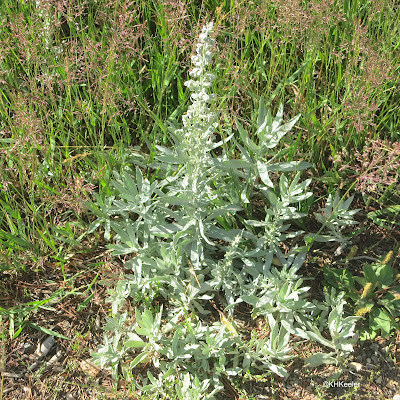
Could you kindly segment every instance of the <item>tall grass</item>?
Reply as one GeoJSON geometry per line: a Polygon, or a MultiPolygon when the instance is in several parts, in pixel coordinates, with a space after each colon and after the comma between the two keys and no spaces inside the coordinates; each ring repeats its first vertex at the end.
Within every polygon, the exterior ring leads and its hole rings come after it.
{"type": "Polygon", "coordinates": [[[48,256],[64,263],[64,249],[79,243],[87,225],[82,204],[97,184],[100,190],[108,190],[107,183],[112,166],[129,162],[129,149],[136,145],[144,147],[156,142],[166,144],[166,119],[170,115],[180,119],[188,99],[188,93],[183,84],[187,76],[180,69],[181,65],[189,66],[193,41],[204,21],[214,19],[220,45],[216,73],[225,78],[216,80],[215,94],[222,94],[218,106],[224,118],[222,126],[236,117],[246,125],[250,119],[254,104],[261,96],[267,99],[267,105],[276,111],[280,103],[287,104],[286,118],[302,113],[297,129],[286,141],[288,159],[296,152],[314,163],[318,173],[337,177],[340,163],[352,165],[355,161],[354,151],[361,152],[369,140],[379,138],[397,142],[400,129],[399,110],[400,10],[394,0],[369,1],[347,0],[271,1],[197,1],[43,0],[18,2],[6,0],[0,4],[0,89],[0,268],[12,270],[19,266],[40,266],[48,256]]]}

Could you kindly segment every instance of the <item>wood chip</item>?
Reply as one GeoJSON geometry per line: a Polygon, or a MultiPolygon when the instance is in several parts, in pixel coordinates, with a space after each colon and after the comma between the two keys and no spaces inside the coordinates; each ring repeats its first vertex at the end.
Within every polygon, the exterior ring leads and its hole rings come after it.
{"type": "Polygon", "coordinates": [[[14,373],[2,372],[1,375],[6,378],[11,378],[18,379],[23,378],[24,375],[21,373],[14,373]]]}
{"type": "Polygon", "coordinates": [[[80,367],[85,373],[94,378],[95,377],[101,372],[101,368],[98,367],[94,365],[91,361],[91,359],[87,359],[89,360],[81,360],[80,363],[80,367]]]}

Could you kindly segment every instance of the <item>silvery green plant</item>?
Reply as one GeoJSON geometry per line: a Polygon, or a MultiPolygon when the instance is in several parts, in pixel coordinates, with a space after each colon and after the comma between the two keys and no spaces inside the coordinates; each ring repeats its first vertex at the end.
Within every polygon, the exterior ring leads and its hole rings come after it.
{"type": "Polygon", "coordinates": [[[133,170],[126,168],[114,173],[111,198],[105,199],[98,195],[92,209],[98,218],[91,225],[90,232],[104,225],[106,238],[114,242],[108,246],[113,254],[127,257],[125,264],[128,271],[110,292],[111,316],[105,328],[104,344],[92,356],[100,367],[111,368],[114,378],[120,370],[125,378],[133,380],[139,390],[155,399],[213,399],[222,388],[221,376],[236,376],[247,370],[270,370],[281,376],[288,375],[283,363],[293,357],[289,341],[293,334],[334,348],[333,358],[351,351],[354,340],[354,320],[343,317],[343,302],[332,304],[332,297],[321,303],[308,299],[309,287],[305,286],[299,271],[306,256],[297,247],[283,255],[281,243],[304,233],[291,228],[291,221],[303,217],[298,205],[312,195],[307,189],[311,180],[301,181],[300,171],[310,165],[303,162],[274,162],[274,152],[280,140],[298,121],[298,116],[284,124],[282,105],[274,119],[260,99],[257,124],[253,142],[238,120],[238,136],[230,132],[222,142],[214,143],[214,133],[219,129],[217,115],[213,109],[214,94],[210,93],[215,76],[207,71],[212,61],[213,23],[203,26],[193,60],[194,68],[186,85],[191,92],[192,102],[183,118],[181,127],[174,121],[170,121],[170,133],[174,143],[172,149],[158,146],[154,162],[143,172],[139,161],[133,170]],[[234,320],[235,309],[242,302],[251,306],[253,316],[263,316],[272,332],[262,340],[253,335],[250,341],[244,339],[234,320]],[[253,196],[264,199],[263,218],[254,218],[252,211],[253,196]],[[228,142],[242,155],[232,160],[224,150],[228,142]],[[126,302],[134,303],[135,315],[127,315],[126,302]],[[329,331],[332,341],[325,340],[324,331],[329,331]],[[145,365],[152,365],[151,372],[143,373],[145,365]],[[280,177],[277,184],[271,173],[280,177]],[[219,156],[213,151],[221,146],[219,156]]]}
{"type": "Polygon", "coordinates": [[[336,192],[334,198],[331,193],[327,198],[326,206],[322,209],[320,213],[314,213],[315,219],[323,225],[317,234],[310,234],[306,236],[306,241],[329,242],[339,243],[339,247],[335,250],[335,255],[340,255],[343,251],[343,250],[350,242],[351,237],[345,235],[343,231],[350,226],[358,225],[358,223],[353,217],[361,209],[350,209],[354,196],[350,196],[345,202],[336,192]]]}
{"type": "Polygon", "coordinates": [[[344,307],[347,303],[344,299],[344,292],[337,293],[333,287],[330,294],[325,290],[325,302],[326,310],[330,311],[327,319],[328,327],[329,337],[323,336],[321,330],[315,325],[308,321],[303,330],[299,329],[292,332],[299,336],[307,339],[314,340],[327,347],[332,349],[333,351],[329,353],[323,353],[319,352],[310,357],[306,361],[306,365],[313,367],[323,364],[334,364],[341,366],[351,352],[353,352],[353,345],[358,341],[358,336],[355,332],[355,323],[361,318],[356,316],[345,316],[344,307]]]}

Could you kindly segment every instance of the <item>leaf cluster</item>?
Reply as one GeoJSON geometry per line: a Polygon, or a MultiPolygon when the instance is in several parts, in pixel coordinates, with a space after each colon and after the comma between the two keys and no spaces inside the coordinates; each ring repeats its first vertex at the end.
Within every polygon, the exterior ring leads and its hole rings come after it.
{"type": "Polygon", "coordinates": [[[400,304],[400,286],[398,283],[400,276],[397,270],[392,267],[394,256],[393,250],[376,262],[364,266],[362,276],[354,276],[350,271],[342,269],[325,267],[324,272],[325,279],[328,284],[342,291],[343,295],[349,299],[354,304],[355,314],[364,318],[364,323],[359,328],[361,340],[373,339],[378,335],[387,336],[394,330],[399,330],[400,304]]]}

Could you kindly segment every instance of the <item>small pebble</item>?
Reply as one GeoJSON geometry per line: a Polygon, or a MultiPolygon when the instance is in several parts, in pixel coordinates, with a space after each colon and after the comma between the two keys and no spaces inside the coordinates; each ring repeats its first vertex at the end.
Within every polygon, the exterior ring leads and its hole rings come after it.
{"type": "Polygon", "coordinates": [[[375,381],[377,384],[381,384],[382,382],[382,377],[378,376],[375,380],[375,381]]]}
{"type": "Polygon", "coordinates": [[[29,398],[30,397],[32,393],[32,389],[26,386],[23,386],[23,388],[24,392],[28,394],[29,398]]]}
{"type": "Polygon", "coordinates": [[[371,363],[372,362],[371,358],[368,357],[366,360],[367,363],[371,363]]]}
{"type": "Polygon", "coordinates": [[[32,344],[28,343],[24,343],[23,348],[23,353],[26,354],[30,354],[34,352],[35,351],[35,347],[32,344]]]}
{"type": "Polygon", "coordinates": [[[372,343],[370,346],[370,347],[373,351],[378,352],[380,348],[378,344],[376,343],[372,343]]]}
{"type": "Polygon", "coordinates": [[[9,372],[11,373],[6,372],[2,372],[2,377],[9,378],[19,379],[24,377],[25,376],[21,373],[15,373],[9,372]]]}
{"type": "Polygon", "coordinates": [[[350,364],[349,362],[350,367],[351,367],[358,372],[362,370],[362,364],[360,363],[355,362],[351,362],[350,364]]]}
{"type": "Polygon", "coordinates": [[[388,389],[395,390],[396,390],[397,382],[396,382],[392,380],[388,380],[387,384],[386,382],[386,386],[388,389]]]}

